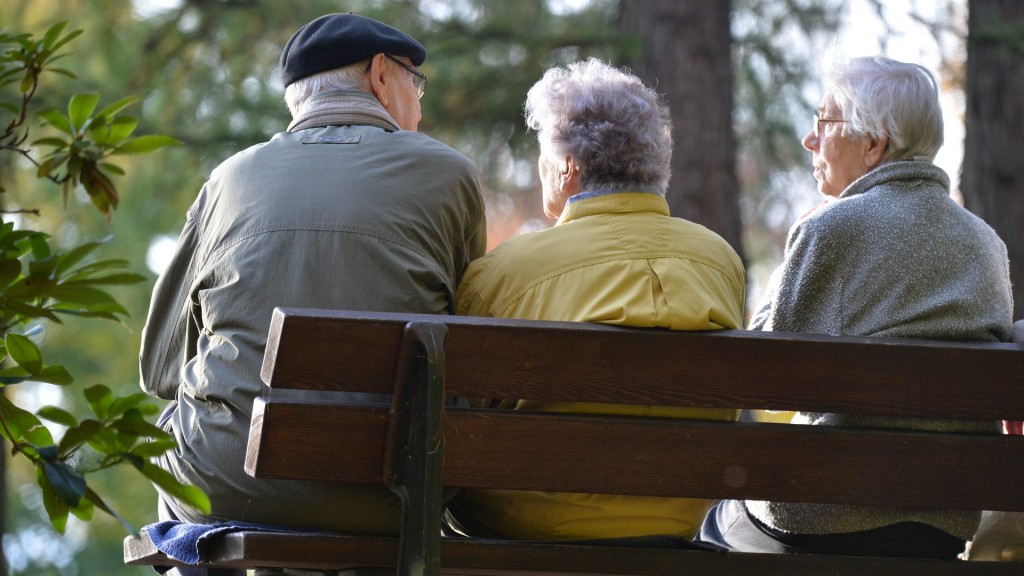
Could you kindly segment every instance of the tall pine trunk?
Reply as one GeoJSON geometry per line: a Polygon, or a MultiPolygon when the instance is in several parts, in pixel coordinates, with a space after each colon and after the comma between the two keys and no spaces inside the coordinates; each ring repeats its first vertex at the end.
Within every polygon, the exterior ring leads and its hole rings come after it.
{"type": "Polygon", "coordinates": [[[666,98],[672,114],[674,145],[671,179],[667,196],[672,215],[699,223],[717,232],[742,256],[739,186],[736,171],[736,144],[732,122],[733,96],[731,52],[730,1],[656,0],[620,0],[619,29],[642,40],[643,53],[631,66],[637,74],[666,98]]]}
{"type": "Polygon", "coordinates": [[[1015,303],[1014,319],[1024,317],[1024,163],[1021,155],[1024,148],[1024,14],[1024,3],[1019,0],[970,0],[966,92],[966,122],[965,151],[961,187],[966,207],[989,223],[1003,239],[1008,248],[1015,303]]]}

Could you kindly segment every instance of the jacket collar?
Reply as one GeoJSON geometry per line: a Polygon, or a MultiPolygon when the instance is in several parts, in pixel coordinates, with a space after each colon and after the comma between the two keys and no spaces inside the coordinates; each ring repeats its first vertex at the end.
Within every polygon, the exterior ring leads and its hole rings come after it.
{"type": "Polygon", "coordinates": [[[931,180],[948,193],[950,186],[949,177],[943,170],[929,161],[900,160],[887,163],[877,167],[852,183],[846,188],[839,197],[841,199],[865,193],[877,186],[895,181],[918,180],[931,180]]]}
{"type": "Polygon", "coordinates": [[[390,132],[399,131],[400,127],[372,94],[356,90],[334,90],[315,95],[307,101],[288,127],[289,132],[319,127],[350,125],[365,125],[378,127],[390,132]]]}
{"type": "Polygon", "coordinates": [[[602,191],[598,193],[585,193],[574,196],[567,203],[557,223],[559,225],[583,217],[597,214],[610,213],[651,212],[670,216],[669,206],[664,196],[657,192],[639,191],[602,191]]]}

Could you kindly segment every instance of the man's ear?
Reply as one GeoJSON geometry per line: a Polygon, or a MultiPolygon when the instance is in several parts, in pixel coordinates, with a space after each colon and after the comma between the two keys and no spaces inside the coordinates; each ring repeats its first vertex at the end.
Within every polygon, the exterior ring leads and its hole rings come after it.
{"type": "Polygon", "coordinates": [[[389,104],[387,87],[388,79],[385,73],[386,58],[383,53],[379,53],[371,58],[369,70],[369,87],[370,91],[385,108],[389,104]]]}

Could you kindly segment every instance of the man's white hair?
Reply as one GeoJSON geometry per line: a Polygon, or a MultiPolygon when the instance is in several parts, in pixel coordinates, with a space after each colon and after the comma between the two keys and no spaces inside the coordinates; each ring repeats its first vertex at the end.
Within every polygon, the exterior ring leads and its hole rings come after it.
{"type": "Polygon", "coordinates": [[[323,72],[297,80],[288,86],[285,91],[285,101],[293,117],[297,117],[308,100],[321,93],[334,90],[366,90],[366,74],[369,61],[363,61],[351,65],[323,72]]]}

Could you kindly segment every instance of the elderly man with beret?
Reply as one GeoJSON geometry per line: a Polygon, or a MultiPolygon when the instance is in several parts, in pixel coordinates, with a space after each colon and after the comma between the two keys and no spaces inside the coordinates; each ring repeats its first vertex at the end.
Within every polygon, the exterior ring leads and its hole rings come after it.
{"type": "Polygon", "coordinates": [[[263,393],[260,370],[273,308],[280,306],[453,314],[456,288],[468,263],[485,252],[486,230],[476,169],[468,159],[442,143],[416,131],[426,77],[416,69],[427,57],[422,44],[384,23],[353,14],[329,14],[300,27],[284,48],[279,64],[292,120],[287,130],[228,159],[214,170],[189,211],[172,261],[155,286],[140,355],[142,389],[170,402],[159,423],[176,437],[179,446],[158,463],[182,482],[202,488],[211,498],[212,514],[202,515],[163,493],[160,500],[160,518],[205,524],[234,521],[371,534],[396,533],[399,510],[397,503],[385,488],[253,479],[242,470],[253,399],[263,393]]]}

